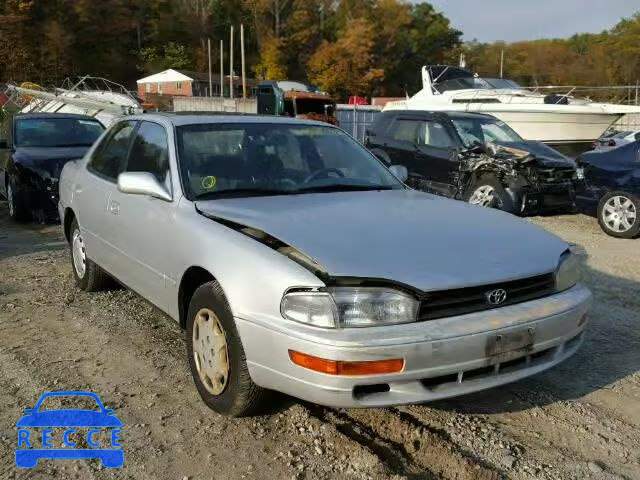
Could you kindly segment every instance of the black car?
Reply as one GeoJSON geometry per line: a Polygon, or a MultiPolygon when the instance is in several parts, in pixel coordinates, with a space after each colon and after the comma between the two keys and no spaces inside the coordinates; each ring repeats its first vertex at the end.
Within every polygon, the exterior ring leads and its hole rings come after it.
{"type": "Polygon", "coordinates": [[[566,211],[575,209],[575,187],[576,173],[575,162],[540,142],[526,141],[503,122],[489,115],[455,112],[389,111],[378,114],[367,132],[365,145],[388,165],[399,164],[406,166],[409,172],[407,184],[413,188],[518,214],[538,213],[543,210],[566,211]]]}
{"type": "Polygon", "coordinates": [[[10,216],[17,221],[36,219],[43,221],[57,218],[58,186],[59,175],[65,163],[70,160],[82,157],[104,130],[104,126],[93,117],[73,114],[34,113],[14,115],[7,130],[6,138],[0,140],[0,194],[6,198],[8,202],[10,216]]]}
{"type": "Polygon", "coordinates": [[[604,232],[614,237],[623,238],[635,238],[640,232],[640,141],[636,141],[611,150],[585,152],[577,158],[578,168],[583,172],[584,180],[578,188],[578,199],[581,205],[585,210],[596,213],[600,225],[604,232]]]}

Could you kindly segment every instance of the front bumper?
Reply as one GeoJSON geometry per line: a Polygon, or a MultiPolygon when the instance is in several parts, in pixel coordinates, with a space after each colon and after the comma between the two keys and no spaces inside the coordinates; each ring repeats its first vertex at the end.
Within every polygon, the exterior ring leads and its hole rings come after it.
{"type": "Polygon", "coordinates": [[[534,301],[461,316],[395,326],[327,331],[290,323],[275,328],[244,319],[235,318],[243,344],[251,377],[258,385],[316,403],[336,407],[372,407],[419,403],[466,394],[511,382],[545,370],[561,362],[576,352],[583,340],[585,324],[584,320],[591,298],[591,292],[580,285],[567,291],[534,301]],[[337,376],[318,373],[293,364],[288,355],[289,349],[330,360],[361,361],[403,358],[405,362],[403,372],[371,376],[337,376]],[[495,353],[496,338],[521,338],[523,333],[532,339],[528,344],[495,353]]]}
{"type": "Polygon", "coordinates": [[[23,203],[28,210],[36,219],[42,221],[59,219],[58,208],[59,197],[57,180],[48,179],[40,182],[36,185],[32,184],[19,184],[18,190],[15,194],[19,195],[23,203]]]}
{"type": "Polygon", "coordinates": [[[562,183],[558,184],[540,184],[536,186],[520,188],[507,188],[506,190],[513,200],[515,205],[519,207],[520,213],[525,214],[532,214],[550,211],[570,211],[575,207],[576,195],[575,185],[572,183],[562,183]]]}

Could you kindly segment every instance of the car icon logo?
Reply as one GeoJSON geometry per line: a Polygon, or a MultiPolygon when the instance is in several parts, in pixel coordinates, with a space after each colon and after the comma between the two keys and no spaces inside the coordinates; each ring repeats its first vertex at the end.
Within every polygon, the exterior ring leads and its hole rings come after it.
{"type": "Polygon", "coordinates": [[[499,305],[505,302],[507,298],[507,294],[506,290],[502,289],[496,289],[485,293],[485,298],[487,302],[491,305],[499,305]]]}
{"type": "Polygon", "coordinates": [[[47,392],[41,396],[33,409],[25,409],[25,415],[17,422],[18,432],[18,446],[15,452],[15,464],[21,468],[31,468],[36,466],[39,459],[82,459],[99,458],[105,468],[120,468],[124,462],[124,452],[120,444],[122,423],[114,414],[114,410],[106,409],[95,393],[78,391],[47,392]],[[43,402],[52,397],[62,397],[58,400],[67,400],[71,397],[79,397],[87,401],[94,400],[98,409],[61,408],[49,410],[41,409],[43,402]],[[59,439],[66,448],[53,448],[53,428],[57,430],[63,426],[64,432],[59,439]],[[77,447],[78,443],[83,443],[84,439],[87,446],[92,448],[77,447]],[[87,430],[85,435],[76,429],[87,430]],[[36,437],[39,430],[41,437],[36,437]]]}

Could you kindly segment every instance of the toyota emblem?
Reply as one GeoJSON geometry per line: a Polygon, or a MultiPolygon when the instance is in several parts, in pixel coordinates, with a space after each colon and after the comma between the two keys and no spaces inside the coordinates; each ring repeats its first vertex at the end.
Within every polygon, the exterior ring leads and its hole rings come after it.
{"type": "Polygon", "coordinates": [[[496,289],[485,293],[485,297],[487,302],[492,305],[499,305],[505,302],[507,298],[507,294],[506,290],[502,289],[496,289]]]}

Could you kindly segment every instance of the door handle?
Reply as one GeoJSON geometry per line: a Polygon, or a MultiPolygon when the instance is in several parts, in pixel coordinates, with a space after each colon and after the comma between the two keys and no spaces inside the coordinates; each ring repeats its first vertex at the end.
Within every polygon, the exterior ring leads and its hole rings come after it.
{"type": "Polygon", "coordinates": [[[115,215],[117,215],[119,214],[120,204],[116,201],[111,201],[109,205],[109,212],[115,215]]]}

